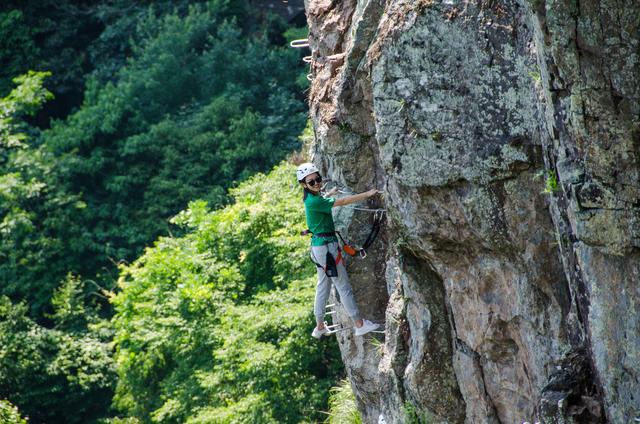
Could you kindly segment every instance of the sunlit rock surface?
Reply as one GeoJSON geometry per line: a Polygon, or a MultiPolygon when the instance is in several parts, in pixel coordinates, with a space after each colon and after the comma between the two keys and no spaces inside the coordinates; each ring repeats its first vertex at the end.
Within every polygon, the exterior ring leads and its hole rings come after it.
{"type": "MultiPolygon", "coordinates": [[[[339,334],[340,349],[364,420],[368,423],[386,422],[511,423],[628,423],[640,416],[640,82],[639,55],[640,2],[601,0],[442,1],[306,0],[306,9],[312,49],[310,111],[317,139],[311,155],[327,175],[349,190],[362,191],[375,185],[386,193],[367,206],[387,208],[385,229],[365,260],[352,259],[349,265],[351,281],[363,315],[386,323],[386,333],[356,338],[348,330],[339,334]]],[[[372,213],[352,209],[338,220],[351,239],[362,242],[368,232],[372,213]]]]}

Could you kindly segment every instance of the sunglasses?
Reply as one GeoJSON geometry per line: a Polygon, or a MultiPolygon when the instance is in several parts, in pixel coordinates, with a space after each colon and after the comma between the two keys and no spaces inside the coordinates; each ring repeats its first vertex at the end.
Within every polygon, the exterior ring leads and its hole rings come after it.
{"type": "Polygon", "coordinates": [[[320,184],[322,181],[322,177],[320,176],[318,176],[314,179],[312,179],[304,182],[307,182],[305,183],[312,187],[316,185],[316,184],[320,184]]]}

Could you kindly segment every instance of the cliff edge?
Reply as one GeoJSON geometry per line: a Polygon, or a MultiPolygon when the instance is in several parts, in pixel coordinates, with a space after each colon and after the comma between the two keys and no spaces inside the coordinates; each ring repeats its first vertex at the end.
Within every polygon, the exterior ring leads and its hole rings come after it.
{"type": "MultiPolygon", "coordinates": [[[[618,0],[475,0],[306,0],[311,52],[310,112],[315,132],[313,160],[328,176],[354,192],[375,186],[384,191],[385,228],[366,259],[350,261],[349,270],[356,297],[364,315],[386,323],[385,334],[356,338],[343,332],[339,336],[340,349],[364,422],[511,423],[628,423],[640,416],[640,85],[639,52],[640,4],[618,0]]],[[[365,238],[371,213],[353,209],[340,223],[351,239],[365,238]]]]}

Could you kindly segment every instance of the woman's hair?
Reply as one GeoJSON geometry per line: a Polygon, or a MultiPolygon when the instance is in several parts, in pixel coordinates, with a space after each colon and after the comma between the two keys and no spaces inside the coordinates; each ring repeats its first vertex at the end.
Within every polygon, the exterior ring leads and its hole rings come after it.
{"type": "MultiPolygon", "coordinates": [[[[304,202],[309,194],[314,195],[314,193],[306,188],[305,186],[304,189],[303,198],[303,202],[304,202]]],[[[298,182],[302,184],[304,183],[304,179],[302,180],[301,180],[298,182]]],[[[319,173],[318,171],[318,175],[320,175],[319,173]]]]}

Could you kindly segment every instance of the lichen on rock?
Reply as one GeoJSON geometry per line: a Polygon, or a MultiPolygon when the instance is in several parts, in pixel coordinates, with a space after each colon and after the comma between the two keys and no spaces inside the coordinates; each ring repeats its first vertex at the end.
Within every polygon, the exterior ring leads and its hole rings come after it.
{"type": "MultiPolygon", "coordinates": [[[[640,280],[640,76],[638,58],[640,42],[640,5],[622,1],[524,0],[479,1],[435,0],[306,0],[313,58],[310,110],[315,132],[313,159],[333,179],[354,191],[382,188],[387,220],[381,237],[366,259],[351,261],[348,267],[358,302],[367,315],[386,323],[382,348],[368,336],[358,339],[346,333],[339,335],[340,350],[365,423],[387,422],[508,423],[522,422],[571,423],[629,422],[640,414],[640,292],[637,285],[640,280]]],[[[359,240],[367,234],[367,211],[342,215],[341,223],[348,235],[359,240]]]]}

